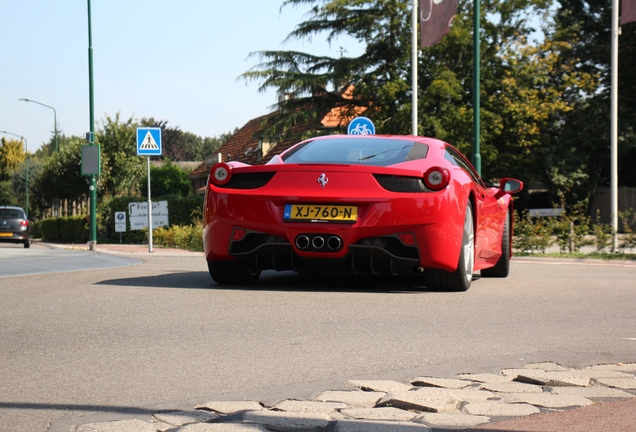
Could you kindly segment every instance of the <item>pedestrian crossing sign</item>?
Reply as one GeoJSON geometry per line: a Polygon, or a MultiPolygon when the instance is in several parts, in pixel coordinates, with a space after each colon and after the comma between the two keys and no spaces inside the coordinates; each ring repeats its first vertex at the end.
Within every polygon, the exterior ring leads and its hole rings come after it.
{"type": "Polygon", "coordinates": [[[136,129],[137,143],[137,155],[144,156],[162,156],[161,133],[161,128],[155,127],[150,127],[140,128],[142,127],[136,129]]]}

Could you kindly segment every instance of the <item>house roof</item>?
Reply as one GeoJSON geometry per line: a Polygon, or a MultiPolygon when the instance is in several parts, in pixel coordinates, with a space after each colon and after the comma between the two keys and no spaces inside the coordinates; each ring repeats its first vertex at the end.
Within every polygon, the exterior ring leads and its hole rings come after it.
{"type": "Polygon", "coordinates": [[[195,169],[190,173],[190,178],[192,179],[203,178],[208,176],[210,169],[211,168],[207,166],[205,162],[203,163],[202,163],[195,169]]]}
{"type": "MultiPolygon", "coordinates": [[[[263,125],[268,118],[279,113],[273,112],[250,120],[231,137],[218,151],[222,156],[222,161],[236,161],[252,165],[266,164],[274,155],[280,154],[297,142],[294,138],[289,138],[275,144],[271,147],[266,155],[259,159],[258,147],[259,141],[262,137],[263,125]]],[[[334,107],[324,116],[318,124],[307,124],[294,127],[294,133],[302,132],[316,126],[320,128],[331,129],[343,127],[347,124],[356,116],[366,111],[367,107],[353,107],[353,114],[346,114],[351,111],[346,107],[334,107]]],[[[191,179],[207,177],[210,167],[203,163],[190,174],[191,179]]],[[[342,94],[342,99],[353,99],[353,86],[349,86],[342,94]]]]}
{"type": "Polygon", "coordinates": [[[259,161],[257,155],[258,142],[260,137],[259,135],[263,128],[262,123],[273,114],[268,114],[250,120],[230,138],[219,150],[222,155],[222,160],[225,161],[233,160],[242,162],[247,164],[254,165],[266,162],[266,157],[259,161]]]}
{"type": "MultiPolygon", "coordinates": [[[[321,125],[325,128],[338,128],[346,126],[351,120],[367,111],[367,107],[359,106],[355,106],[352,108],[343,106],[339,106],[331,109],[324,117],[321,121],[321,125]]],[[[342,92],[341,97],[344,99],[349,100],[353,99],[353,94],[354,86],[350,85],[342,92]]]]}

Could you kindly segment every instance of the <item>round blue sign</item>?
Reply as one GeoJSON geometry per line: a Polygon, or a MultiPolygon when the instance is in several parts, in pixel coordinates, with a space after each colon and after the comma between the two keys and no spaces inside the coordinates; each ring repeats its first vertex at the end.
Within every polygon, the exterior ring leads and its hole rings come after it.
{"type": "Polygon", "coordinates": [[[350,135],[375,135],[375,127],[372,121],[366,117],[362,116],[354,118],[349,124],[347,133],[350,135]]]}

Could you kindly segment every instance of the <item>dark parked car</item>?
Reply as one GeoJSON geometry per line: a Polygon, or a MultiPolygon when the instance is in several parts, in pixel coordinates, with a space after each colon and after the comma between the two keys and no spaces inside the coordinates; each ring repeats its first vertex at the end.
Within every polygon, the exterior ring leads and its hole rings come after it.
{"type": "Polygon", "coordinates": [[[0,206],[0,242],[24,243],[24,248],[30,248],[30,231],[29,222],[23,209],[19,207],[4,206],[0,206]]]}

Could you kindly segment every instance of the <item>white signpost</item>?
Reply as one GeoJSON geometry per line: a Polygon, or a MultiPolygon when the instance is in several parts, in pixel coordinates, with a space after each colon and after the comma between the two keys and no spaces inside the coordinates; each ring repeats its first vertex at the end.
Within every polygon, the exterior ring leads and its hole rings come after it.
{"type": "MultiPolygon", "coordinates": [[[[147,156],[148,196],[148,201],[147,208],[152,206],[151,195],[150,164],[150,156],[162,156],[161,128],[155,127],[147,127],[145,128],[137,128],[136,132],[137,142],[137,155],[143,156],[147,156]]],[[[151,212],[146,210],[148,222],[148,241],[149,253],[153,253],[152,238],[152,233],[153,227],[152,216],[154,212],[154,205],[151,212]]],[[[131,219],[131,230],[132,226],[132,216],[131,219]]]]}
{"type": "Polygon", "coordinates": [[[115,212],[114,216],[115,218],[115,232],[116,232],[120,233],[120,245],[122,242],[122,237],[121,233],[126,231],[126,212],[120,211],[119,212],[115,212]]]}
{"type": "Polygon", "coordinates": [[[130,221],[131,230],[140,230],[148,228],[151,222],[154,229],[163,226],[168,226],[169,222],[168,201],[159,201],[157,202],[152,202],[152,210],[150,218],[148,212],[148,202],[133,202],[129,203],[129,209],[128,213],[130,221]]]}

